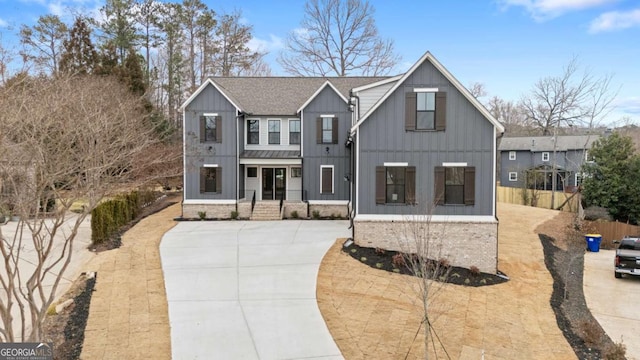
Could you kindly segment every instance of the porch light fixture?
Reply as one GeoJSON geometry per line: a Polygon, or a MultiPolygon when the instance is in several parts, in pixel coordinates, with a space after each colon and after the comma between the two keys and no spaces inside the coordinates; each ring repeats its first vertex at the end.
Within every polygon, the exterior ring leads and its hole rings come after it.
{"type": "Polygon", "coordinates": [[[330,148],[328,146],[325,148],[325,151],[328,155],[330,150],[330,148]]]}
{"type": "Polygon", "coordinates": [[[351,180],[350,175],[351,174],[346,174],[344,177],[344,181],[349,182],[351,180]]]}

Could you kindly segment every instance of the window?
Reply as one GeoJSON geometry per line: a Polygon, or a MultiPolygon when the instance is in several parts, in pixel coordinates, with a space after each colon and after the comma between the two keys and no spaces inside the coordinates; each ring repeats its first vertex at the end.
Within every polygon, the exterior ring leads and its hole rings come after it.
{"type": "Polygon", "coordinates": [[[333,187],[334,183],[333,174],[333,165],[321,165],[321,185],[320,194],[333,194],[333,187]]]}
{"type": "Polygon", "coordinates": [[[516,160],[516,151],[509,151],[509,160],[516,160]]]}
{"type": "Polygon", "coordinates": [[[221,193],[221,183],[222,179],[221,174],[221,167],[210,167],[206,166],[200,168],[200,193],[221,193]]]}
{"type": "Polygon", "coordinates": [[[453,205],[475,205],[475,167],[462,167],[464,166],[449,167],[440,166],[435,168],[435,187],[436,205],[443,205],[448,204],[453,205]]]}
{"type": "Polygon", "coordinates": [[[255,145],[259,144],[259,120],[248,120],[247,123],[247,144],[255,144],[255,145]]]}
{"type": "Polygon", "coordinates": [[[414,166],[378,166],[376,169],[376,204],[415,204],[415,173],[416,171],[414,166]]]}
{"type": "Polygon", "coordinates": [[[289,120],[289,144],[299,144],[301,143],[300,134],[300,120],[289,120]]]}
{"type": "Polygon", "coordinates": [[[221,121],[221,117],[216,114],[205,114],[200,117],[200,142],[215,142],[220,143],[222,142],[221,121]]]}
{"type": "Polygon", "coordinates": [[[291,170],[291,178],[300,178],[301,176],[301,168],[299,167],[292,167],[291,170]]]}
{"type": "Polygon", "coordinates": [[[436,89],[415,89],[416,91],[406,93],[405,106],[405,130],[410,131],[422,131],[427,130],[444,131],[446,126],[446,92],[441,92],[436,89]]]}
{"type": "Polygon", "coordinates": [[[588,163],[593,163],[594,161],[594,157],[590,155],[589,150],[585,150],[585,161],[588,163]]]}
{"type": "Polygon", "coordinates": [[[338,144],[338,118],[331,115],[323,115],[317,119],[317,144],[338,144]]]}
{"type": "Polygon", "coordinates": [[[268,143],[271,144],[280,144],[280,120],[268,120],[268,143]]]}
{"type": "Polygon", "coordinates": [[[547,162],[545,161],[549,161],[549,152],[543,152],[542,155],[542,161],[547,162]]]}
{"type": "Polygon", "coordinates": [[[248,167],[247,170],[247,177],[252,178],[256,178],[257,176],[257,167],[248,167]]]}
{"type": "Polygon", "coordinates": [[[517,172],[509,172],[509,181],[515,182],[516,181],[517,181],[518,176],[517,172]]]}

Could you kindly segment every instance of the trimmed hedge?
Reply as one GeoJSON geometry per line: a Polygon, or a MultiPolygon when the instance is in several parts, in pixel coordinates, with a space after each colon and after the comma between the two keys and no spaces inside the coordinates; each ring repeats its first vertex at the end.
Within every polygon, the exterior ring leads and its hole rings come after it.
{"type": "Polygon", "coordinates": [[[151,191],[134,191],[128,194],[116,196],[116,198],[105,201],[98,205],[91,213],[92,243],[97,244],[102,243],[118,233],[122,227],[133,221],[140,213],[143,208],[152,203],[158,198],[158,193],[151,191]]]}

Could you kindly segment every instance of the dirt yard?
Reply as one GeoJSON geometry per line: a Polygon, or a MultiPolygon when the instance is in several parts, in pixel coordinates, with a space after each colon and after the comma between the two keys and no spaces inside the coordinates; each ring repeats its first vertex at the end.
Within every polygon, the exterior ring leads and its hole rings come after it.
{"type": "MultiPolygon", "coordinates": [[[[499,234],[499,269],[511,278],[507,283],[476,288],[452,285],[440,287],[433,310],[435,316],[434,329],[442,344],[430,347],[430,353],[436,353],[440,357],[455,359],[480,359],[483,354],[490,359],[576,359],[575,354],[558,327],[554,313],[549,303],[553,287],[553,280],[545,266],[542,245],[534,228],[557,215],[556,211],[500,203],[498,211],[500,221],[499,234]]],[[[420,326],[422,317],[419,301],[414,290],[416,279],[409,276],[396,274],[367,267],[339,250],[342,244],[339,240],[325,256],[319,271],[317,293],[319,307],[335,340],[346,359],[404,359],[407,354],[409,359],[423,358],[425,347],[422,340],[424,328],[420,326]]]]}

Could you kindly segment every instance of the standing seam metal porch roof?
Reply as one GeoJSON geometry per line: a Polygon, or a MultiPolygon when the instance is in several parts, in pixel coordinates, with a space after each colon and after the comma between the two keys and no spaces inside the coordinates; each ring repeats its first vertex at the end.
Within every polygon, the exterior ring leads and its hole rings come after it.
{"type": "Polygon", "coordinates": [[[255,115],[286,115],[297,116],[298,109],[328,80],[345,98],[349,98],[349,91],[353,88],[370,84],[390,77],[211,77],[210,80],[216,83],[227,96],[235,102],[244,112],[255,115]]]}

